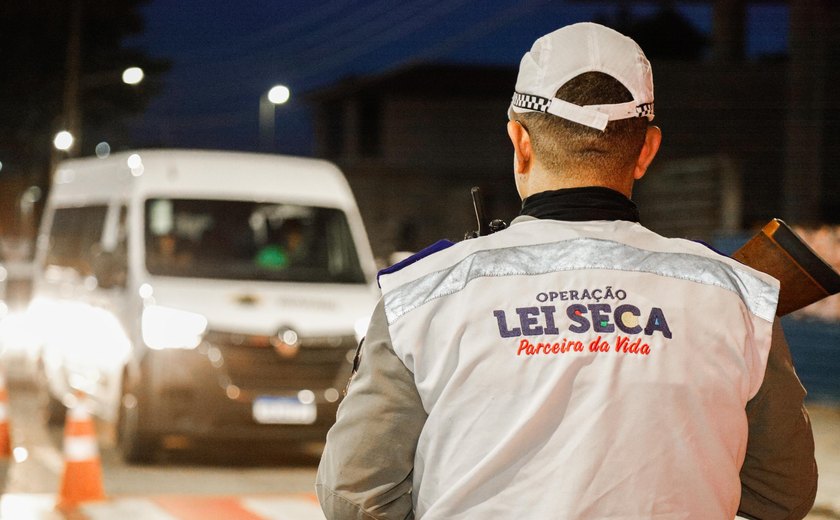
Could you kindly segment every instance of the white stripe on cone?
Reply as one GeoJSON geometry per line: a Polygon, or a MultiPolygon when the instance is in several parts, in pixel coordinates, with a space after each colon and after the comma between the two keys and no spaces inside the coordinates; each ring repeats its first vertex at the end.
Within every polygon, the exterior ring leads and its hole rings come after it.
{"type": "Polygon", "coordinates": [[[74,436],[65,438],[64,445],[64,453],[66,461],[71,462],[76,462],[87,461],[98,458],[99,454],[97,442],[96,438],[91,436],[74,436]]]}
{"type": "Polygon", "coordinates": [[[89,411],[87,409],[84,404],[79,404],[73,407],[68,410],[68,418],[75,422],[81,422],[91,420],[91,416],[89,411]]]}

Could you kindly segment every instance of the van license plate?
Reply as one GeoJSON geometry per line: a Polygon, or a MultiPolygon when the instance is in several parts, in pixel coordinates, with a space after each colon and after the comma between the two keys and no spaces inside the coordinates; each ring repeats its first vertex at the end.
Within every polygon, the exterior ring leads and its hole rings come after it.
{"type": "Polygon", "coordinates": [[[317,415],[317,409],[315,403],[303,403],[295,397],[284,397],[264,396],[254,399],[252,407],[252,414],[255,421],[264,424],[311,424],[315,422],[317,415]]]}

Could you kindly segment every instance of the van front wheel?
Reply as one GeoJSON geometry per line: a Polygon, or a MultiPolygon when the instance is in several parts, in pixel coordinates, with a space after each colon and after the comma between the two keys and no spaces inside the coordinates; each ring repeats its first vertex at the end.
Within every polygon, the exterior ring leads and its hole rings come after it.
{"type": "Polygon", "coordinates": [[[122,394],[120,404],[117,428],[117,445],[124,462],[136,464],[152,462],[158,450],[157,442],[154,436],[140,429],[141,419],[141,397],[127,382],[127,378],[124,378],[122,394]]]}
{"type": "Polygon", "coordinates": [[[66,409],[62,402],[54,397],[51,392],[47,378],[46,370],[42,363],[39,363],[36,374],[36,383],[37,399],[44,418],[45,423],[49,426],[59,426],[65,424],[66,409]]]}

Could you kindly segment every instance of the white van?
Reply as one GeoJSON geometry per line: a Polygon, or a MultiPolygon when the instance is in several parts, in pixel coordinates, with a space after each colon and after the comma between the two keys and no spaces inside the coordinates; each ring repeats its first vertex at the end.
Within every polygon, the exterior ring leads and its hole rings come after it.
{"type": "Polygon", "coordinates": [[[332,422],[350,371],[354,351],[376,301],[374,262],[356,203],[342,173],[331,163],[313,159],[213,151],[150,150],[65,161],[57,167],[38,237],[30,317],[38,326],[41,348],[39,371],[49,418],[57,423],[74,397],[84,394],[102,419],[116,422],[118,445],[126,461],[148,460],[170,437],[245,440],[309,441],[323,439],[332,422]]]}

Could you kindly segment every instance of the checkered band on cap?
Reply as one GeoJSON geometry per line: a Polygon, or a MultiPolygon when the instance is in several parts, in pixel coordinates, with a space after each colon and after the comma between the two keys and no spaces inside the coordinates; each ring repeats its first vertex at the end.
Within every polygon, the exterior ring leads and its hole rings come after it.
{"type": "Polygon", "coordinates": [[[525,94],[517,92],[514,92],[512,103],[514,106],[528,110],[543,112],[546,112],[551,102],[548,98],[529,94],[525,94]]]}
{"type": "MultiPolygon", "coordinates": [[[[515,91],[512,100],[512,105],[519,108],[532,111],[547,112],[551,104],[552,100],[544,97],[516,92],[515,91]]],[[[636,117],[647,117],[654,114],[654,103],[644,103],[635,107],[635,113],[636,117]]]]}
{"type": "MultiPolygon", "coordinates": [[[[634,101],[624,103],[600,105],[579,106],[557,98],[547,98],[530,94],[515,92],[511,102],[511,109],[516,112],[528,111],[539,112],[555,115],[577,123],[586,125],[603,131],[610,120],[624,119],[638,117],[644,117],[650,120],[654,117],[654,102],[638,104],[634,101]]],[[[512,117],[510,111],[508,117],[512,117]]]]}
{"type": "Polygon", "coordinates": [[[654,102],[646,103],[640,105],[636,107],[637,115],[639,117],[648,117],[654,115],[654,102]]]}

